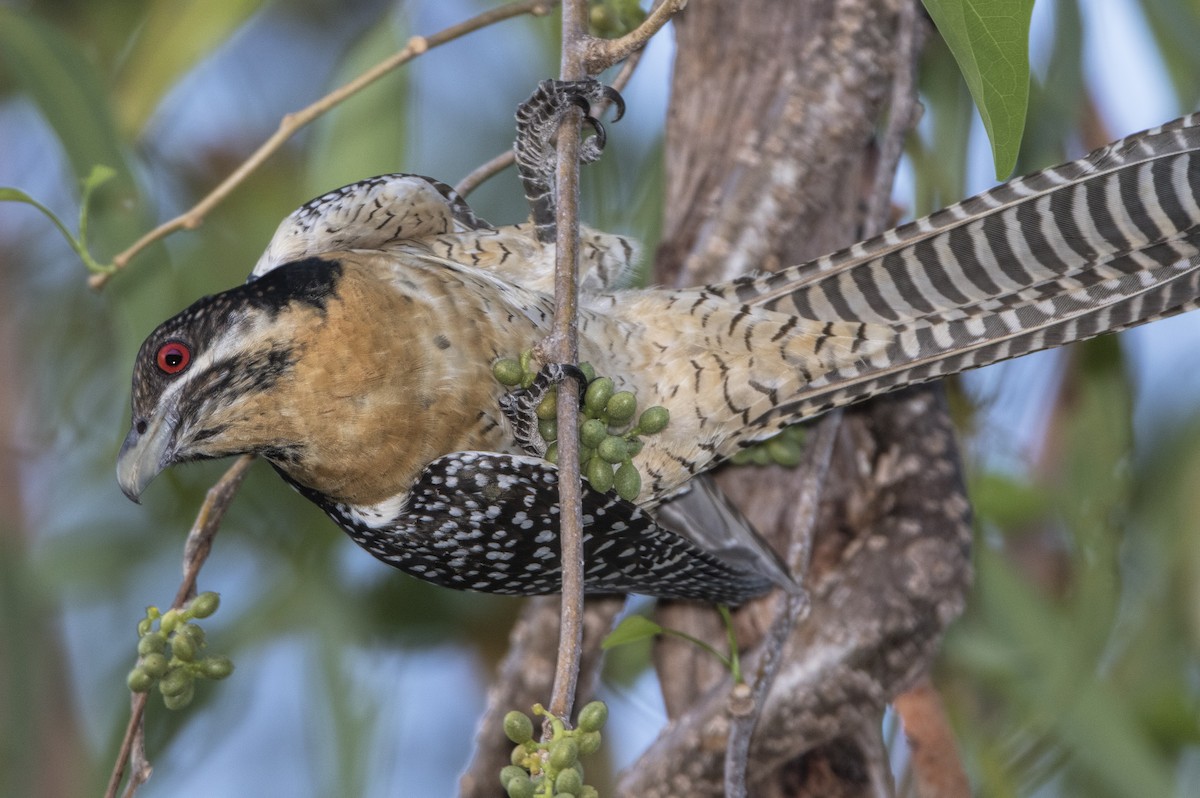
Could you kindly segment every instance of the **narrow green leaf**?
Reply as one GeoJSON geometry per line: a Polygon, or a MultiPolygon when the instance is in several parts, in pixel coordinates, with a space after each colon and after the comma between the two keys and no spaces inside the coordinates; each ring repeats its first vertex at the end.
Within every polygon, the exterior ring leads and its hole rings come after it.
{"type": "Polygon", "coordinates": [[[601,648],[604,650],[650,638],[663,633],[664,628],[642,615],[632,615],[627,617],[602,641],[601,648]]]}
{"type": "Polygon", "coordinates": [[[1028,106],[1030,74],[1028,50],[1029,31],[1033,0],[922,0],[954,56],[979,110],[990,140],[998,180],[1007,177],[1015,166],[1028,106]]]}

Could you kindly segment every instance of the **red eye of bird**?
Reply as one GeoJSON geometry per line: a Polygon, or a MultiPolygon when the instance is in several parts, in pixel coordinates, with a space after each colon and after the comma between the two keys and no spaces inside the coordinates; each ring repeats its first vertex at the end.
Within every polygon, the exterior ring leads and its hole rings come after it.
{"type": "Polygon", "coordinates": [[[162,345],[158,351],[156,361],[159,368],[166,374],[176,374],[184,370],[190,362],[190,349],[182,343],[173,341],[162,345]]]}

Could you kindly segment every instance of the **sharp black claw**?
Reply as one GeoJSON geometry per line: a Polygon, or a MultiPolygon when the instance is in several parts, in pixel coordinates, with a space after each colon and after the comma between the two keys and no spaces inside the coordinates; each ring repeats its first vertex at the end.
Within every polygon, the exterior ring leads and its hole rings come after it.
{"type": "Polygon", "coordinates": [[[610,102],[614,108],[614,114],[612,122],[617,122],[622,118],[625,112],[625,103],[623,97],[617,90],[610,86],[603,86],[602,89],[604,98],[610,102]]]}

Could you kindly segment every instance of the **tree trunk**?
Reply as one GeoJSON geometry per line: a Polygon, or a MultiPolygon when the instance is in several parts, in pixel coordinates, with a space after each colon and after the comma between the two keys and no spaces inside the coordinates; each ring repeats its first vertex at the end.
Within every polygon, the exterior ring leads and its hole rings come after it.
{"type": "MultiPolygon", "coordinates": [[[[907,0],[755,0],[741,3],[693,2],[675,19],[678,45],[666,141],[667,205],[656,279],[661,284],[694,285],[798,263],[859,240],[876,162],[874,136],[886,112],[894,81],[911,74],[918,49],[896,46],[903,14],[917,13],[907,0]]],[[[939,388],[901,392],[845,413],[823,493],[811,567],[805,582],[812,610],[793,632],[751,748],[751,794],[777,796],[874,794],[890,777],[879,740],[882,711],[891,698],[925,673],[946,624],[960,613],[969,578],[970,525],[955,443],[939,388]]],[[[623,776],[619,794],[645,796],[724,795],[724,751],[728,728],[728,674],[697,648],[671,640],[659,645],[657,661],[672,722],[644,757],[623,776]]],[[[798,471],[746,467],[726,469],[719,483],[781,553],[803,529],[794,516],[798,471]]],[[[748,652],[744,671],[752,681],[762,655],[756,646],[778,606],[770,596],[739,611],[739,638],[748,652]]],[[[660,607],[661,622],[720,644],[722,633],[712,609],[680,603],[660,607]]]]}

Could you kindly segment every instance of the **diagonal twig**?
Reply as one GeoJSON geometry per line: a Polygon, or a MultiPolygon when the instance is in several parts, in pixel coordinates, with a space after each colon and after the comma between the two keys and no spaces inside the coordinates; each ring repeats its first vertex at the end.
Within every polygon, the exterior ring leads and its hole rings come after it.
{"type": "MultiPolygon", "coordinates": [[[[225,514],[253,459],[253,455],[242,455],[208,491],[185,542],[183,562],[183,579],[171,606],[177,610],[195,595],[197,577],[211,549],[212,541],[218,531],[225,514]]],[[[115,798],[123,778],[127,761],[131,767],[130,780],[124,795],[129,798],[135,794],[138,787],[149,779],[152,769],[144,751],[144,715],[149,697],[149,693],[134,693],[131,702],[131,715],[105,793],[105,798],[115,798]]]]}
{"type": "Polygon", "coordinates": [[[426,37],[414,35],[403,49],[306,107],[284,117],[275,133],[213,190],[188,211],[160,225],[144,235],[113,259],[114,272],[94,274],[89,280],[89,287],[101,290],[113,273],[124,268],[134,256],[153,243],[178,230],[197,228],[205,216],[300,129],[380,78],[431,49],[503,20],[526,14],[541,16],[548,13],[558,0],[521,0],[494,8],[426,37]]]}

